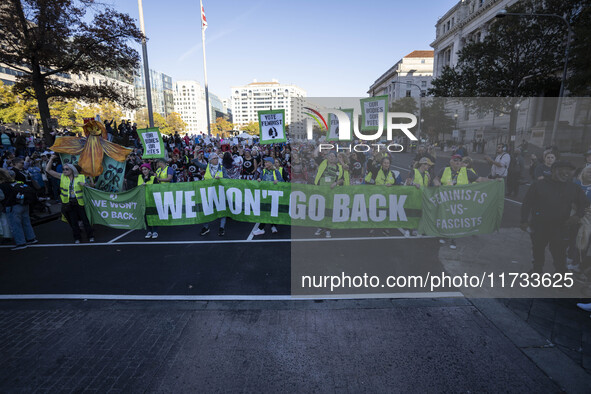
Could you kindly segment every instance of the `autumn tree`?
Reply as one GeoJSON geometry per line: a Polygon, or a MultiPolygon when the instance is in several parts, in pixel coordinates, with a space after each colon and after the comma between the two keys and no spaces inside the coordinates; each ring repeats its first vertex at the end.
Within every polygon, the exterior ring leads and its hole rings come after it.
{"type": "Polygon", "coordinates": [[[220,134],[220,135],[225,132],[233,132],[234,124],[222,117],[218,117],[215,123],[211,123],[211,129],[212,133],[216,134],[220,134]]]}
{"type": "Polygon", "coordinates": [[[6,86],[0,80],[0,120],[5,123],[23,123],[28,114],[34,114],[36,112],[36,103],[25,96],[14,92],[11,86],[6,86]]]}
{"type": "Polygon", "coordinates": [[[254,136],[258,136],[260,134],[259,129],[259,123],[257,122],[250,122],[245,126],[243,126],[243,130],[249,134],[254,136]]]}
{"type": "MultiPolygon", "coordinates": [[[[166,118],[159,113],[153,112],[154,122],[154,127],[159,127],[160,131],[167,134],[171,134],[166,118]]],[[[136,112],[136,116],[135,120],[138,129],[144,129],[149,127],[148,116],[147,109],[144,108],[136,112]]]]}
{"type": "Polygon", "coordinates": [[[100,73],[106,70],[114,70],[126,74],[132,73],[139,65],[139,54],[129,45],[131,41],[140,42],[143,35],[129,15],[121,13],[97,0],[4,0],[0,8],[0,62],[24,74],[16,79],[15,92],[26,94],[36,99],[44,134],[49,137],[50,99],[56,97],[64,99],[82,99],[88,102],[97,102],[101,99],[107,99],[131,108],[136,105],[133,97],[114,84],[90,85],[76,83],[66,74],[79,74],[100,73]]]}
{"type": "Polygon", "coordinates": [[[184,133],[186,129],[187,125],[182,119],[180,114],[175,112],[171,112],[166,118],[166,122],[167,124],[166,129],[161,129],[162,132],[166,134],[184,133]]]}

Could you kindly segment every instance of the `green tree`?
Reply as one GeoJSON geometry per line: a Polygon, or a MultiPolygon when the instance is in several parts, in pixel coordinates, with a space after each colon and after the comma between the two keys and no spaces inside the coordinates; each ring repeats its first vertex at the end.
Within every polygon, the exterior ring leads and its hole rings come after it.
{"type": "Polygon", "coordinates": [[[162,131],[163,133],[168,134],[183,133],[186,129],[187,125],[182,119],[180,113],[173,112],[166,117],[166,127],[162,131]]]}
{"type": "Polygon", "coordinates": [[[404,112],[414,114],[418,114],[418,109],[417,102],[414,98],[410,97],[404,97],[395,101],[390,104],[390,110],[393,112],[404,112]]]}
{"type": "Polygon", "coordinates": [[[440,136],[444,139],[446,134],[451,134],[455,124],[455,120],[449,116],[445,109],[445,98],[435,98],[432,97],[424,99],[422,110],[422,117],[424,120],[422,127],[423,136],[428,136],[432,142],[439,140],[440,136]]]}
{"type": "Polygon", "coordinates": [[[245,126],[243,126],[243,130],[249,134],[254,136],[258,136],[260,132],[259,131],[259,123],[257,122],[250,122],[245,126]]]}
{"type": "Polygon", "coordinates": [[[50,114],[49,99],[53,97],[68,99],[83,99],[90,102],[98,102],[101,98],[111,100],[126,106],[132,107],[136,105],[134,98],[115,85],[106,84],[93,86],[74,83],[70,78],[64,78],[66,73],[76,74],[99,73],[105,70],[115,70],[131,74],[139,65],[139,54],[128,43],[132,41],[139,42],[143,36],[129,15],[121,13],[97,0],[5,0],[0,8],[0,62],[24,73],[16,79],[15,91],[32,95],[37,101],[41,121],[46,138],[50,130],[49,124],[50,114]]]}

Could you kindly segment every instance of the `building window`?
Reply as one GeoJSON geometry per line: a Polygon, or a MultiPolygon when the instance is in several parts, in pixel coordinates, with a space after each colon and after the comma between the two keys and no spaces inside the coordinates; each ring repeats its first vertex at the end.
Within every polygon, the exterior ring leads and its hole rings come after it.
{"type": "Polygon", "coordinates": [[[455,24],[455,19],[456,18],[452,17],[451,22],[451,23],[452,28],[455,24]]]}
{"type": "Polygon", "coordinates": [[[425,64],[425,59],[421,59],[421,64],[425,64]]]}
{"type": "Polygon", "coordinates": [[[411,90],[407,90],[406,93],[406,97],[411,97],[411,90]]]}
{"type": "Polygon", "coordinates": [[[423,88],[427,86],[427,81],[421,81],[421,87],[423,88]]]}

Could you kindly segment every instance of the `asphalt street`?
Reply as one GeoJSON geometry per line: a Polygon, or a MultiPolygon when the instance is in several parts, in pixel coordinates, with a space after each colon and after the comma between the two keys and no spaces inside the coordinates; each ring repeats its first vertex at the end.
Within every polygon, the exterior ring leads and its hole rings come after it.
{"type": "MultiPolygon", "coordinates": [[[[73,244],[69,228],[66,223],[57,220],[34,227],[40,243],[20,251],[10,251],[8,247],[0,247],[2,258],[0,281],[0,295],[35,294],[94,295],[227,296],[289,296],[292,292],[291,280],[298,284],[298,276],[321,266],[325,267],[324,274],[345,271],[354,274],[366,272],[396,275],[413,273],[413,266],[419,265],[422,271],[442,272],[443,268],[438,258],[439,243],[428,236],[405,238],[401,230],[333,230],[331,239],[315,237],[311,228],[298,228],[292,238],[290,226],[279,226],[279,234],[271,234],[269,227],[266,234],[256,237],[250,235],[256,224],[228,220],[225,237],[217,236],[218,222],[211,223],[211,232],[203,237],[199,235],[200,225],[189,226],[159,227],[159,239],[145,240],[143,231],[124,231],[95,225],[95,243],[73,244]]],[[[519,223],[520,201],[506,199],[502,227],[516,227],[519,223]]],[[[396,154],[393,166],[405,176],[412,154],[396,154]]],[[[487,174],[488,166],[477,162],[476,167],[481,174],[487,174]]],[[[436,168],[446,165],[447,159],[439,157],[436,168]]],[[[441,291],[454,291],[448,287],[441,291]]],[[[378,294],[386,291],[377,289],[378,294]]]]}

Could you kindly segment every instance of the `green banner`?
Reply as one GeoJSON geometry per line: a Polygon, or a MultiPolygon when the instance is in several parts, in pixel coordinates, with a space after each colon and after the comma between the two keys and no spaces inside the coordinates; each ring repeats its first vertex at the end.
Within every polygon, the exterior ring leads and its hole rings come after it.
{"type": "Polygon", "coordinates": [[[117,194],[101,191],[87,187],[83,188],[85,205],[85,210],[91,224],[99,224],[114,228],[125,229],[145,229],[145,222],[144,218],[145,208],[145,186],[139,186],[127,192],[117,194]]]}
{"type": "Polygon", "coordinates": [[[182,225],[209,222],[217,218],[229,217],[238,221],[333,228],[417,228],[421,217],[422,192],[414,187],[383,187],[362,185],[331,188],[326,186],[263,182],[225,179],[185,183],[148,185],[146,193],[146,217],[149,225],[182,225]]]}
{"type": "Polygon", "coordinates": [[[165,158],[165,151],[162,137],[158,127],[154,127],[156,128],[138,129],[137,132],[139,137],[143,146],[143,150],[142,159],[150,159],[165,158]]]}
{"type": "MultiPolygon", "coordinates": [[[[95,183],[95,188],[99,190],[111,193],[116,193],[123,189],[125,162],[119,162],[104,154],[103,161],[103,173],[96,178],[95,183]]],[[[63,164],[77,164],[79,159],[79,155],[73,155],[60,153],[60,159],[63,164]]]]}
{"type": "Polygon", "coordinates": [[[461,186],[444,186],[436,188],[425,188],[423,194],[423,219],[420,223],[419,232],[429,235],[449,238],[462,237],[478,234],[492,233],[498,229],[503,215],[504,203],[504,182],[496,181],[477,183],[461,186]]]}

